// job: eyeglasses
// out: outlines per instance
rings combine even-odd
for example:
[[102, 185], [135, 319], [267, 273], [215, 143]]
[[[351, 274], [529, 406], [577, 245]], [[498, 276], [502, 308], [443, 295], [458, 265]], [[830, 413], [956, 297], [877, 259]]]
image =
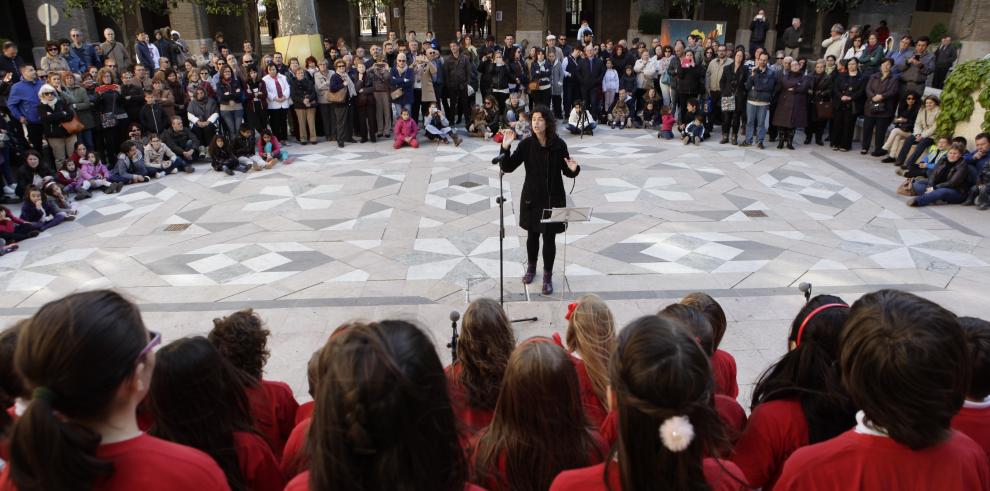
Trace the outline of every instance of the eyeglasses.
[[142, 351], [138, 354], [137, 360], [140, 360], [152, 350], [153, 348], [161, 343], [162, 337], [161, 333], [152, 331], [148, 331], [151, 336], [151, 339]]

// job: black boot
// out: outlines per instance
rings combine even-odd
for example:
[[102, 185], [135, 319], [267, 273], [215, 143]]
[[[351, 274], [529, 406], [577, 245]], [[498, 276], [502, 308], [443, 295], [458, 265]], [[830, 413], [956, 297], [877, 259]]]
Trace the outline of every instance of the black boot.
[[811, 143], [812, 139], [812, 134], [806, 130], [806, 135], [804, 143], [804, 145], [808, 145]]
[[823, 140], [821, 135], [819, 134], [815, 136], [815, 141], [816, 145], [821, 146], [823, 146]]
[[737, 133], [733, 133], [731, 136], [731, 144], [734, 145], [738, 145], [738, 135]]
[[790, 150], [794, 150], [793, 142], [795, 131], [796, 130], [792, 129], [787, 132], [786, 139], [786, 148]]
[[784, 141], [785, 139], [782, 134], [778, 141], [776, 149], [783, 149], [784, 147], [785, 142]]

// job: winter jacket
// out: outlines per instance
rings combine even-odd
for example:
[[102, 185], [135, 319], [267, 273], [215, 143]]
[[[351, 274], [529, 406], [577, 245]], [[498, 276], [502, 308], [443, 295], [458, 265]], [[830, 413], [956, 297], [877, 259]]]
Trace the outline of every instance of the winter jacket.
[[776, 79], [769, 69], [762, 70], [754, 69], [746, 80], [747, 100], [758, 102], [770, 102], [771, 98], [775, 91], [776, 85]]
[[187, 116], [190, 124], [195, 124], [200, 121], [206, 121], [215, 125], [220, 117], [216, 102], [212, 99], [208, 98], [202, 100], [193, 100], [188, 104], [187, 111]]
[[653, 83], [658, 74], [659, 62], [656, 58], [652, 57], [644, 61], [641, 58], [634, 63], [634, 72], [637, 77], [637, 88], [646, 90], [647, 89], [653, 87]]
[[[271, 135], [271, 141], [272, 148], [271, 155], [278, 156], [281, 152], [281, 146], [279, 140], [273, 135]], [[257, 138], [256, 150], [258, 155], [264, 157], [264, 153], [265, 142], [263, 138]]]
[[[833, 84], [833, 101], [837, 104], [850, 104], [853, 114], [857, 115], [862, 114], [865, 97], [865, 89], [867, 80], [867, 76], [862, 72], [858, 72], [855, 76], [845, 73], [838, 75]], [[851, 98], [851, 101], [842, 101], [841, 96], [847, 96]]]
[[162, 142], [175, 154], [181, 154], [185, 151], [198, 148], [201, 144], [196, 136], [187, 128], [183, 128], [178, 131], [170, 128], [161, 135]]
[[150, 143], [144, 147], [145, 167], [162, 170], [167, 169], [166, 163], [170, 164], [175, 162], [177, 158], [176, 154], [163, 143], [156, 150]]
[[936, 128], [936, 119], [941, 109], [937, 106], [931, 111], [924, 107], [919, 110], [915, 119], [913, 130], [913, 135], [920, 135], [924, 138], [928, 138], [932, 136]]
[[750, 28], [751, 34], [750, 39], [750, 43], [761, 44], [765, 41], [766, 35], [769, 29], [769, 25], [765, 19], [755, 19], [751, 21]]
[[86, 129], [91, 129], [97, 127], [97, 121], [93, 111], [93, 100], [88, 92], [85, 88], [79, 86], [75, 86], [70, 88], [64, 88], [60, 96], [76, 114]]
[[784, 47], [792, 49], [799, 47], [800, 41], [799, 41], [803, 36], [803, 29], [800, 28], [796, 29], [792, 26], [789, 26], [784, 32], [782, 36], [782, 42]]
[[[31, 82], [24, 80], [17, 82], [11, 87], [9, 95], [7, 99], [7, 106], [10, 111], [12, 116], [16, 119], [25, 118], [28, 123], [37, 124], [42, 123], [37, 111], [40, 100], [38, 93], [44, 83], [39, 78], [35, 78], [35, 80]], [[14, 75], [19, 77], [19, 74]]]
[[79, 175], [80, 179], [87, 181], [94, 179], [109, 179], [110, 175], [109, 169], [101, 162], [94, 162], [86, 160], [80, 160], [79, 167]]
[[555, 96], [559, 96], [563, 94], [563, 87], [565, 76], [565, 71], [562, 64], [558, 61], [554, 63], [551, 69], [551, 94]]
[[[305, 76], [300, 80], [294, 76], [289, 80], [292, 101], [294, 109], [300, 109], [315, 108], [318, 103], [318, 97], [313, 78]], [[303, 101], [309, 99], [309, 106], [305, 105]]]
[[69, 105], [63, 100], [59, 98], [53, 107], [43, 103], [38, 105], [37, 111], [42, 123], [45, 138], [66, 138], [70, 134], [59, 124], [72, 120], [74, 113]]
[[959, 158], [956, 162], [951, 162], [947, 159], [943, 159], [937, 164], [929, 181], [929, 185], [937, 189], [948, 188], [955, 189], [964, 195], [969, 191], [971, 174], [970, 169], [963, 158]]
[[552, 76], [550, 65], [548, 61], [540, 62], [535, 60], [530, 66], [530, 79], [538, 82], [539, 86], [539, 90], [546, 90], [551, 88]]
[[613, 69], [609, 69], [605, 71], [604, 76], [602, 80], [602, 91], [606, 92], [611, 91], [617, 92], [619, 87], [619, 78], [617, 72]]
[[46, 55], [42, 57], [39, 63], [39, 72], [42, 72], [46, 74], [55, 73], [63, 71], [71, 71], [67, 59], [60, 55], [56, 55], [55, 57], [50, 57]]
[[[897, 78], [892, 72], [885, 79], [879, 72], [872, 75], [866, 84], [866, 98], [864, 112], [865, 116], [884, 118], [892, 117], [899, 88]], [[875, 95], [880, 95], [883, 99], [878, 103], [872, 100]]]
[[144, 177], [147, 173], [147, 169], [144, 163], [144, 157], [139, 150], [137, 157], [133, 160], [125, 153], [119, 153], [116, 165], [113, 170], [113, 175], [128, 181], [132, 181], [135, 176]]
[[449, 55], [444, 61], [443, 68], [443, 75], [444, 85], [455, 90], [465, 90], [471, 79], [471, 75], [473, 66], [469, 56], [462, 52], [456, 59]]
[[54, 217], [59, 211], [55, 208], [51, 202], [43, 197], [42, 200], [42, 208], [40, 211], [35, 204], [28, 200], [24, 200], [20, 215], [21, 219], [36, 228], [42, 228], [50, 219], [45, 221], [45, 217]]
[[165, 112], [163, 107], [159, 104], [153, 104], [151, 105], [145, 105], [141, 110], [139, 116], [139, 122], [146, 133], [151, 133], [160, 134], [171, 127], [168, 116]]
[[705, 72], [703, 67], [696, 65], [689, 67], [682, 66], [678, 71], [676, 88], [678, 94], [689, 95], [696, 95], [704, 92], [704, 82]]
[[414, 93], [413, 91], [414, 79], [414, 73], [411, 67], [407, 66], [406, 70], [400, 73], [397, 68], [391, 68], [391, 81], [390, 85], [393, 90], [401, 88], [404, 93], [397, 99], [392, 101], [401, 105], [412, 105]]
[[253, 133], [247, 137], [243, 137], [239, 132], [233, 140], [231, 144], [232, 149], [235, 156], [240, 157], [244, 156], [249, 157], [256, 154], [255, 145], [255, 137]]
[[404, 142], [405, 138], [412, 137], [414, 140], [418, 131], [418, 126], [415, 120], [411, 118], [407, 120], [400, 118], [398, 118], [395, 124], [394, 131], [394, 140], [397, 142]]
[[244, 89], [242, 83], [237, 78], [232, 78], [228, 80], [220, 80], [217, 87], [217, 95], [219, 102], [220, 110], [233, 111], [239, 110], [243, 108], [242, 104], [244, 100]]
[[211, 162], [211, 167], [216, 171], [222, 171], [225, 167], [229, 168], [236, 167], [238, 163], [238, 159], [237, 157], [230, 147], [225, 145], [223, 148], [212, 148], [210, 152]]

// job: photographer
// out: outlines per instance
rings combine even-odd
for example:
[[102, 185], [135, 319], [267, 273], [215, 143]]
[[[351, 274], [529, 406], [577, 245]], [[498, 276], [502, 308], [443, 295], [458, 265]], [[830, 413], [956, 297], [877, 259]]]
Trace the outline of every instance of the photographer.
[[578, 135], [580, 134], [593, 135], [593, 130], [597, 127], [597, 123], [591, 115], [583, 106], [583, 101], [577, 99], [570, 113], [566, 127], [571, 134]]

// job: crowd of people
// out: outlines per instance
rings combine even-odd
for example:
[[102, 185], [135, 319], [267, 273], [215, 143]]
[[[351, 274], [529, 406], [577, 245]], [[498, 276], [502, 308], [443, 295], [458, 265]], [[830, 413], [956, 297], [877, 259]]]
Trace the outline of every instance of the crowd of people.
[[935, 133], [939, 97], [925, 94], [928, 85], [940, 89], [958, 53], [949, 35], [933, 50], [927, 37], [900, 36], [896, 48], [883, 21], [877, 28], [832, 26], [821, 60], [800, 55], [804, 32], [799, 18], [782, 34], [782, 49], [774, 55], [763, 48], [768, 26], [763, 9], [753, 19], [748, 48], [694, 35], [665, 47], [658, 41], [597, 40], [585, 21], [573, 43], [566, 36], [549, 34], [540, 46], [519, 43], [509, 34], [499, 43], [490, 35], [477, 46], [469, 34], [444, 45], [429, 31], [421, 40], [413, 30], [401, 38], [391, 31], [381, 45], [351, 48], [343, 39], [324, 39], [323, 58], [287, 59], [280, 53], [260, 55], [248, 41], [237, 50], [225, 42], [222, 32], [194, 51], [170, 28], [138, 33], [130, 50], [107, 28], [102, 43], [87, 42], [81, 29], [71, 29], [70, 38], [45, 43], [46, 54], [35, 64], [25, 63], [12, 42], [5, 43], [0, 61], [0, 204], [23, 203], [20, 222], [5, 208], [0, 240], [15, 242], [73, 217], [71, 201], [90, 197], [93, 191], [118, 192], [123, 185], [150, 181], [176, 171], [193, 172], [195, 162], [209, 162], [214, 170], [230, 174], [268, 169], [288, 159], [287, 145], [334, 141], [339, 145], [390, 138], [394, 148], [419, 147], [419, 139], [460, 146], [463, 135], [500, 141], [509, 129], [521, 140], [531, 135], [530, 115], [538, 105], [550, 108], [556, 121], [572, 134], [592, 135], [598, 125], [656, 130], [659, 138], [702, 144], [721, 125], [720, 143], [763, 148], [767, 139], [781, 149], [793, 149], [797, 130], [803, 130], [805, 145], [829, 143], [835, 151], [849, 151], [861, 119], [861, 153], [882, 158], [908, 179], [899, 190], [918, 206], [941, 202], [989, 206], [986, 135], [977, 136], [974, 151], [950, 137], [944, 145]]
[[308, 360], [292, 368], [307, 372], [311, 401], [299, 405], [288, 385], [265, 376], [271, 332], [256, 312], [246, 309], [215, 320], [207, 335], [168, 340], [145, 326], [138, 307], [114, 291], [78, 292], [49, 303], [0, 333], [0, 402], [10, 409], [0, 412], [0, 489], [283, 490], [369, 489], [550, 491], [645, 489], [783, 490], [990, 489], [990, 322], [959, 316], [924, 298], [893, 289], [868, 293], [851, 305], [832, 295], [815, 295], [797, 312], [786, 339], [787, 352], [765, 369], [755, 384], [749, 417], [739, 404], [735, 358], [719, 347], [727, 331], [726, 313], [714, 298], [699, 291], [617, 329], [610, 307], [597, 295], [585, 295], [568, 306], [566, 333], [519, 340], [498, 301], [478, 298], [466, 308], [450, 366], [443, 367], [432, 339], [422, 328], [405, 320], [351, 321], [337, 327]]

